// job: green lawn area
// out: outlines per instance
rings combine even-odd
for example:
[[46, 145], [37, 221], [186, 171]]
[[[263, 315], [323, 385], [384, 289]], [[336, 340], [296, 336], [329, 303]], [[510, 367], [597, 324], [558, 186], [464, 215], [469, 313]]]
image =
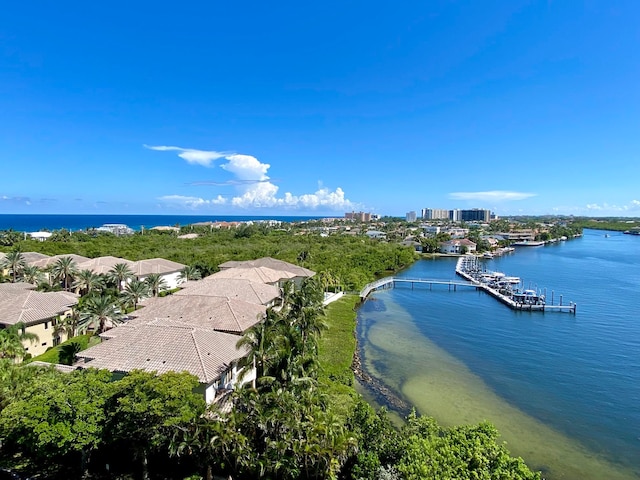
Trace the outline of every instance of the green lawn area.
[[356, 315], [355, 308], [359, 301], [359, 295], [346, 295], [339, 300], [328, 305], [325, 310], [325, 320], [329, 328], [323, 332], [319, 345], [320, 381], [326, 388], [338, 413], [347, 414], [356, 394], [353, 387], [354, 381], [354, 375], [351, 366], [356, 346], [355, 330], [356, 324]]
[[78, 343], [80, 346], [80, 350], [84, 350], [101, 342], [100, 337], [89, 334], [85, 335], [79, 335], [68, 340], [55, 347], [51, 348], [44, 353], [38, 356], [24, 362], [27, 363], [34, 361], [40, 361], [55, 364], [60, 363], [59, 356], [60, 348], [65, 345], [74, 342]]

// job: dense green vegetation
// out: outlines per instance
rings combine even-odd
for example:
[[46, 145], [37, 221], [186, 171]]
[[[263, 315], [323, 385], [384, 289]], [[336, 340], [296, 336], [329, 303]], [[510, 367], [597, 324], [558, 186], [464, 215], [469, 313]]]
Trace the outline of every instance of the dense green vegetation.
[[576, 219], [575, 224], [583, 228], [616, 231], [625, 231], [640, 227], [640, 220], [636, 219], [622, 218], [603, 218], [599, 219]]
[[[205, 405], [201, 396], [193, 393], [198, 380], [184, 372], [159, 375], [136, 371], [117, 379], [108, 372], [87, 370], [64, 374], [52, 369], [18, 366], [8, 359], [0, 362], [0, 466], [48, 478], [211, 478], [213, 474], [238, 479], [370, 479], [465, 478], [538, 479], [520, 460], [512, 458], [498, 440], [496, 430], [489, 424], [442, 429], [433, 419], [411, 414], [400, 430], [391, 423], [384, 409], [376, 412], [354, 392], [351, 365], [356, 344], [354, 336], [357, 296], [349, 295], [325, 308], [321, 307], [323, 289], [344, 287], [353, 290], [387, 271], [401, 268], [414, 261], [414, 249], [370, 240], [363, 237], [302, 235], [260, 228], [237, 232], [205, 230], [200, 238], [187, 241], [168, 234], [147, 234], [121, 238], [105, 235], [84, 238], [69, 234], [54, 242], [16, 242], [21, 251], [40, 251], [47, 254], [76, 253], [88, 256], [113, 255], [131, 259], [162, 257], [201, 267], [206, 275], [224, 261], [269, 256], [300, 264], [320, 272], [297, 289], [285, 287], [285, 307], [280, 311], [268, 310], [267, 319], [248, 330], [238, 343], [249, 348], [246, 364], [255, 364], [261, 375], [255, 383], [233, 392], [228, 399], [236, 406], [229, 411]], [[78, 285], [78, 272], [67, 271], [73, 284], [61, 268], [56, 275], [59, 288], [74, 286], [83, 289], [86, 298], [70, 328], [77, 330], [82, 321], [91, 322], [99, 331], [114, 312], [98, 302], [97, 290], [111, 296], [111, 303], [127, 295], [115, 271], [107, 284], [94, 285], [88, 278]], [[46, 353], [60, 357], [66, 345]], [[136, 296], [129, 291], [129, 303], [135, 306]]]

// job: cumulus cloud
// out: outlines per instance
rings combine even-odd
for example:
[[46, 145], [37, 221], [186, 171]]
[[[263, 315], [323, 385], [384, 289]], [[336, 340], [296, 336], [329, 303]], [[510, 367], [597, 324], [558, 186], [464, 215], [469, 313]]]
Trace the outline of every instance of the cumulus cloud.
[[177, 151], [179, 157], [191, 164], [198, 164], [204, 166], [209, 166], [214, 161], [221, 158], [224, 158], [226, 154], [222, 152], [201, 150], [195, 149], [183, 148], [175, 146], [154, 146], [144, 145], [145, 148], [157, 151]]
[[[190, 208], [196, 208], [214, 205], [228, 205], [240, 208], [280, 208], [296, 209], [303, 208], [312, 210], [321, 208], [335, 210], [353, 209], [359, 206], [346, 198], [343, 190], [339, 187], [332, 191], [320, 185], [314, 193], [297, 195], [287, 192], [282, 196], [278, 196], [279, 187], [275, 185], [268, 175], [270, 164], [260, 162], [256, 157], [250, 155], [190, 149], [179, 147], [144, 147], [160, 151], [178, 151], [180, 157], [191, 163], [199, 163], [207, 167], [214, 160], [224, 158], [227, 162], [220, 164], [220, 168], [233, 175], [233, 179], [225, 181], [211, 181], [193, 182], [189, 185], [233, 186], [236, 190], [236, 194], [229, 200], [220, 195], [213, 199], [176, 195], [162, 196], [160, 200]], [[188, 154], [193, 158], [207, 158], [208, 162], [193, 162], [184, 156]]]
[[494, 190], [496, 191], [466, 192], [454, 192], [449, 194], [449, 198], [459, 200], [470, 200], [485, 201], [489, 202], [493, 201], [497, 202], [504, 201], [509, 201], [522, 200], [536, 196], [536, 193], [532, 193]]

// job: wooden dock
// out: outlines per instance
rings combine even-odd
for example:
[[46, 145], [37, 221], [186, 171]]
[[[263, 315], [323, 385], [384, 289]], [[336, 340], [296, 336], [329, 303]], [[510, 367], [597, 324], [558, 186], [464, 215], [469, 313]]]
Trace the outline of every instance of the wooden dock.
[[458, 287], [464, 287], [479, 288], [479, 286], [471, 282], [467, 281], [466, 282], [458, 281], [431, 279], [416, 279], [400, 277], [386, 277], [368, 284], [361, 290], [360, 295], [361, 300], [365, 300], [372, 291], [379, 289], [394, 288], [396, 284], [411, 284], [412, 288], [414, 284], [421, 284], [428, 285], [431, 289], [433, 285], [442, 286], [447, 286], [449, 290], [456, 291]]

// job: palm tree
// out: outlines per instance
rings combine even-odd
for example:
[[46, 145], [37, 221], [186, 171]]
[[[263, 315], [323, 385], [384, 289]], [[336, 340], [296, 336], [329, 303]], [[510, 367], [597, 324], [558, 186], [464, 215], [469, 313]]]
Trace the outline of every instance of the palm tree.
[[87, 298], [82, 305], [78, 325], [78, 332], [83, 333], [90, 329], [97, 333], [101, 333], [114, 326], [124, 322], [124, 316], [114, 300], [113, 297], [101, 295], [95, 295]]
[[22, 270], [21, 275], [21, 279], [25, 282], [36, 285], [38, 285], [45, 280], [44, 274], [38, 267], [30, 265], [26, 265]]
[[133, 306], [136, 311], [138, 303], [142, 300], [150, 296], [150, 290], [149, 286], [146, 282], [137, 280], [133, 280], [127, 284], [123, 293], [123, 297], [127, 303]]
[[26, 352], [24, 344], [26, 342], [35, 343], [39, 341], [38, 336], [35, 334], [25, 331], [25, 324], [21, 322], [10, 326], [4, 329], [0, 330], [0, 358], [8, 358], [12, 359], [23, 358]]
[[75, 262], [72, 257], [66, 256], [58, 259], [53, 266], [51, 272], [54, 278], [55, 278], [62, 282], [64, 291], [68, 291], [74, 277], [79, 273]]
[[180, 281], [198, 280], [202, 278], [200, 270], [196, 267], [187, 265], [180, 273], [179, 277], [178, 277]]
[[[254, 325], [247, 330], [237, 343], [237, 348], [248, 348], [249, 352], [247, 356], [243, 357], [240, 361], [240, 366], [244, 367], [251, 366], [255, 367], [256, 371], [256, 376], [258, 380], [262, 379], [269, 371], [270, 364], [274, 360], [275, 352], [275, 345], [274, 341], [277, 333], [277, 326], [281, 319], [279, 313], [270, 308], [267, 312], [266, 318], [261, 322]], [[249, 372], [247, 368], [243, 373]]]
[[2, 262], [2, 268], [8, 269], [11, 275], [12, 279], [12, 283], [16, 283], [20, 274], [26, 265], [25, 259], [20, 250], [16, 249], [6, 254], [5, 258]]
[[110, 282], [115, 283], [118, 291], [122, 291], [123, 287], [123, 283], [125, 283], [131, 279], [135, 278], [134, 274], [130, 268], [129, 265], [123, 262], [115, 264], [107, 275]]
[[145, 280], [150, 290], [153, 297], [157, 297], [160, 292], [167, 289], [168, 285], [165, 279], [161, 275], [153, 273], [146, 277]]
[[78, 272], [75, 277], [75, 281], [73, 287], [78, 290], [81, 295], [86, 295], [101, 289], [104, 285], [102, 276], [97, 274], [90, 270], [85, 269]]
[[71, 338], [76, 336], [81, 315], [80, 309], [77, 305], [71, 308], [71, 314], [64, 317], [58, 317], [57, 321], [54, 326], [54, 336], [58, 336], [62, 333], [66, 335], [67, 338]]

